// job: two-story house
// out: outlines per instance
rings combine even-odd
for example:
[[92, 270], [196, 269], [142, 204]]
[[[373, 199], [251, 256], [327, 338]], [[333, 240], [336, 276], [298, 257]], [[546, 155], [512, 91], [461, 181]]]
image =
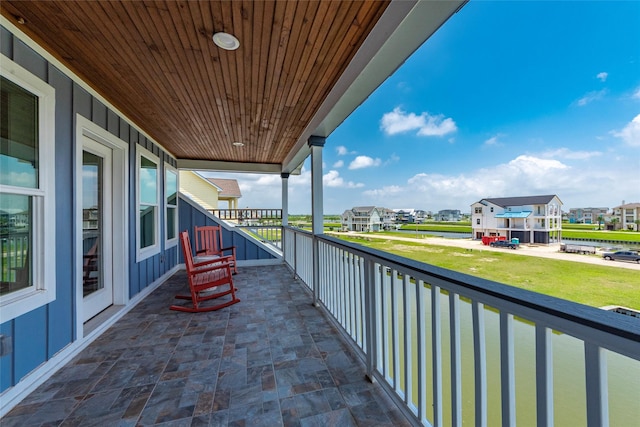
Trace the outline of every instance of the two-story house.
[[599, 223], [598, 218], [602, 217], [604, 219], [608, 212], [608, 208], [604, 207], [598, 207], [596, 208], [590, 207], [586, 208], [571, 208], [569, 211], [568, 218], [570, 223], [595, 224]]
[[543, 195], [539, 196], [510, 197], [500, 198], [486, 198], [471, 204], [473, 238], [480, 239], [484, 236], [503, 236], [509, 239], [518, 238], [521, 243], [540, 243], [547, 244], [561, 241], [562, 221], [562, 203], [557, 195]]
[[344, 231], [355, 231], [360, 232], [379, 231], [383, 229], [383, 215], [382, 208], [377, 208], [373, 206], [364, 206], [360, 207], [354, 207], [351, 209], [347, 210], [341, 215], [342, 221], [342, 227]]
[[617, 224], [616, 228], [623, 229], [633, 230], [638, 231], [640, 230], [640, 203], [631, 203], [625, 204], [623, 201], [623, 204], [619, 206], [613, 207], [613, 213], [612, 220], [613, 218], [617, 219]]
[[459, 210], [448, 209], [446, 210], [440, 210], [436, 216], [436, 221], [460, 221], [462, 217], [461, 211]]

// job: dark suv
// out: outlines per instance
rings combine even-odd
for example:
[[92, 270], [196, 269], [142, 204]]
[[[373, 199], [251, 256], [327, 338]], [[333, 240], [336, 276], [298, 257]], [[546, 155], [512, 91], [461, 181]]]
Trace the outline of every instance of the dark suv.
[[497, 241], [491, 242], [490, 245], [491, 247], [495, 247], [506, 248], [515, 249], [519, 248], [517, 243], [513, 243], [509, 241], [503, 240], [499, 240]]

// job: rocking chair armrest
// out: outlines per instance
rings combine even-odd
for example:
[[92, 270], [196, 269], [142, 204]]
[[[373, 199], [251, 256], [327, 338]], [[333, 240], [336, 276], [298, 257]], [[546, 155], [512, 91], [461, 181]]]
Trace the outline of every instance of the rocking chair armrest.
[[236, 246], [232, 246], [228, 247], [222, 248], [221, 247], [220, 252], [223, 252], [227, 250], [233, 250], [231, 251], [235, 252]]

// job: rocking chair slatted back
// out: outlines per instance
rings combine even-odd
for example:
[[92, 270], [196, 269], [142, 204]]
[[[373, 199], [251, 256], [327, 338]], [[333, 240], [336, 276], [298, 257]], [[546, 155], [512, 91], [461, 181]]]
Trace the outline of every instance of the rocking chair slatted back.
[[195, 238], [196, 256], [218, 256], [222, 257], [226, 256], [231, 257], [231, 267], [234, 273], [234, 274], [238, 273], [236, 259], [236, 247], [234, 246], [224, 247], [222, 236], [222, 226], [195, 226], [194, 231]]

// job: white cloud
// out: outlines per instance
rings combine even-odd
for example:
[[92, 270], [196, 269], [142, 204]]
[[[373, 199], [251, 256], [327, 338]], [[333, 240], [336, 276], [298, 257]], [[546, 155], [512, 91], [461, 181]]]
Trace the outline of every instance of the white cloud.
[[355, 154], [358, 152], [354, 151], [350, 151], [344, 146], [337, 146], [336, 149], [337, 154], [341, 156], [347, 155], [350, 154]]
[[593, 91], [586, 94], [581, 98], [577, 101], [577, 105], [580, 106], [584, 106], [594, 101], [596, 101], [601, 99], [608, 93], [607, 89], [603, 89], [599, 91]]
[[381, 164], [381, 160], [378, 158], [374, 159], [368, 156], [361, 155], [356, 157], [349, 165], [348, 169], [352, 170], [378, 166]]
[[600, 79], [602, 82], [606, 81], [607, 77], [608, 77], [608, 73], [606, 72], [601, 72], [597, 74], [596, 78]]
[[405, 188], [395, 185], [391, 185], [389, 186], [385, 186], [379, 189], [367, 190], [363, 192], [363, 194], [370, 197], [379, 198], [385, 198], [389, 196], [400, 194], [405, 192]]
[[392, 135], [417, 130], [417, 135], [422, 136], [442, 136], [456, 131], [457, 127], [454, 121], [450, 118], [444, 118], [444, 115], [434, 115], [424, 112], [419, 115], [404, 112], [400, 107], [396, 107], [392, 112], [385, 113], [382, 118], [380, 128], [388, 135]]
[[364, 183], [355, 183], [351, 181], [347, 182], [340, 176], [338, 171], [332, 170], [327, 173], [328, 174], [323, 175], [323, 185], [327, 187], [348, 188], [359, 188], [364, 187]]
[[499, 137], [500, 139], [506, 135], [499, 133], [484, 141], [484, 146], [488, 147], [493, 146], [500, 146], [504, 145], [499, 141]]
[[625, 143], [631, 146], [640, 146], [640, 114], [639, 114], [620, 131], [612, 131], [612, 134], [617, 137], [622, 138]]
[[560, 158], [576, 160], [584, 160], [589, 159], [593, 157], [601, 156], [603, 152], [595, 151], [573, 151], [567, 148], [560, 148], [558, 149], [549, 151], [542, 153], [542, 157], [555, 158]]
[[[631, 194], [637, 194], [637, 187], [640, 183], [640, 176], [634, 180], [628, 180], [629, 170], [633, 170], [634, 166], [629, 164], [627, 159], [622, 160], [613, 173], [611, 162], [603, 162], [597, 159], [591, 167], [576, 166], [554, 159], [545, 158], [541, 155], [521, 155], [507, 162], [454, 175], [419, 173], [409, 178], [404, 185], [389, 185], [363, 192], [367, 199], [361, 203], [371, 204], [393, 208], [407, 205], [407, 201], [411, 201], [411, 207], [435, 211], [443, 209], [458, 209], [468, 211], [470, 204], [485, 197], [502, 197], [547, 194], [557, 194], [565, 204], [565, 208], [593, 205], [612, 206]], [[576, 157], [567, 150], [562, 152], [565, 156]]]
[[342, 160], [338, 160], [340, 161], [335, 162], [333, 166], [333, 168], [340, 168], [344, 166], [344, 161]]
[[632, 98], [635, 99], [640, 99], [640, 87], [639, 88], [638, 87], [632, 95]]

